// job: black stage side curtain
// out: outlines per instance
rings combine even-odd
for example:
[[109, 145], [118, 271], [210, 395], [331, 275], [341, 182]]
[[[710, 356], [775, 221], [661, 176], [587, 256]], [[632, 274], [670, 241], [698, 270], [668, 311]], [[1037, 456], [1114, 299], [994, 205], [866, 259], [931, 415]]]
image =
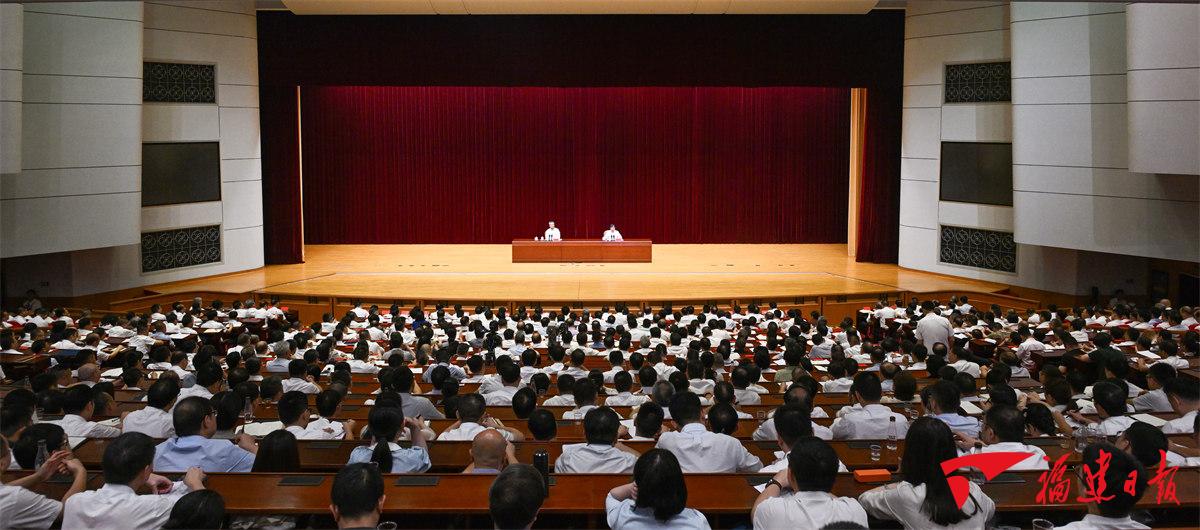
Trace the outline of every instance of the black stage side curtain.
[[298, 16], [283, 12], [261, 12], [258, 18], [258, 33], [265, 215], [274, 219], [264, 225], [268, 263], [301, 262], [302, 237], [298, 124], [294, 114], [282, 110], [298, 106], [295, 86], [624, 87], [865, 87], [869, 92], [858, 257], [859, 261], [895, 262], [898, 234], [900, 112], [903, 54], [903, 11], [879, 11], [859, 16], [495, 16], [481, 17], [393, 16]]

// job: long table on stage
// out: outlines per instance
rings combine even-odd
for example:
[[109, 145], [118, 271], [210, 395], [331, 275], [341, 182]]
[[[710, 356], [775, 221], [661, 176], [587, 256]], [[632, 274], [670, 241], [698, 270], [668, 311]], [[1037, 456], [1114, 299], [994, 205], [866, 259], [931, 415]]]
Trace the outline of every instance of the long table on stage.
[[652, 261], [652, 240], [626, 240], [618, 242], [608, 242], [597, 240], [573, 240], [551, 241], [517, 240], [512, 241], [512, 262], [517, 263], [556, 262], [616, 262], [647, 263]]

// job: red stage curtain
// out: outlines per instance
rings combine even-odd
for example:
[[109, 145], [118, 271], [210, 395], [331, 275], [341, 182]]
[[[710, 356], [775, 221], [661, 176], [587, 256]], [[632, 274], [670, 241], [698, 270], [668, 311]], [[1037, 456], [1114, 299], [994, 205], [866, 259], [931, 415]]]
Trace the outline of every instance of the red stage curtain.
[[264, 255], [266, 264], [302, 263], [304, 246], [300, 215], [301, 209], [298, 131], [297, 101], [296, 86], [262, 86], [260, 106], [262, 155]]
[[856, 251], [856, 262], [896, 263], [898, 259], [900, 176], [900, 160], [901, 94], [900, 90], [884, 88], [868, 88], [864, 141], [864, 161], [859, 203], [858, 236]]
[[598, 238], [609, 223], [616, 223], [627, 238], [649, 238], [661, 243], [804, 243], [845, 242], [846, 230], [849, 144], [849, 89], [841, 88], [779, 87], [625, 87], [303, 87], [302, 112], [304, 233], [307, 243], [500, 243], [541, 234], [547, 220], [556, 220], [567, 238]]

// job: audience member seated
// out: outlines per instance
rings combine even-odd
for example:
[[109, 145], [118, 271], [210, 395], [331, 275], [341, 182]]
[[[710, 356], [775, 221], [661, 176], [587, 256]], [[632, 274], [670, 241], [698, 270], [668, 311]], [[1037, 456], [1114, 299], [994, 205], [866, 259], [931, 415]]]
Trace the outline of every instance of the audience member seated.
[[842, 408], [830, 428], [835, 439], [884, 439], [891, 435], [903, 440], [907, 429], [907, 418], [902, 414], [893, 412], [890, 407], [878, 403], [882, 397], [881, 382], [875, 373], [863, 372], [855, 376], [850, 392], [854, 405]]
[[556, 473], [618, 473], [623, 474], [631, 472], [640, 454], [617, 441], [622, 429], [619, 416], [609, 407], [601, 407], [590, 410], [585, 416], [583, 424], [587, 443], [579, 444], [564, 444], [554, 467]]
[[61, 426], [69, 437], [112, 438], [121, 435], [121, 428], [100, 424], [91, 420], [95, 409], [92, 389], [84, 384], [68, 388], [64, 393], [62, 407], [64, 414], [63, 418], [54, 422]]
[[730, 436], [709, 431], [701, 421], [701, 407], [699, 397], [689, 391], [673, 396], [670, 409], [672, 420], [676, 427], [675, 431], [662, 433], [659, 437], [657, 447], [672, 452], [678, 460], [684, 472], [706, 472], [710, 473], [753, 472], [763, 467], [761, 460], [746, 449], [739, 440]]
[[[119, 436], [105, 447], [102, 463], [104, 484], [101, 488], [77, 493], [64, 502], [62, 528], [84, 528], [104, 530], [122, 530], [127, 529], [150, 530], [161, 528], [169, 519], [175, 503], [187, 492], [205, 490], [204, 474], [197, 466], [179, 469], [186, 472], [181, 481], [175, 482], [151, 472], [156, 450], [152, 439], [142, 433], [126, 433]], [[151, 493], [144, 495], [137, 493], [147, 487]], [[182, 431], [177, 424], [176, 432]], [[201, 397], [191, 399], [201, 401]]]
[[985, 453], [994, 452], [1018, 452], [1033, 453], [1030, 457], [1009, 468], [1014, 471], [1029, 470], [1045, 470], [1049, 468], [1044, 451], [1038, 446], [1024, 444], [1023, 440], [1026, 433], [1025, 419], [1020, 410], [1011, 405], [994, 405], [987, 410], [981, 431], [978, 439], [962, 433], [955, 434], [960, 452], [970, 452], [978, 442], [983, 444], [981, 451]]
[[942, 380], [924, 388], [921, 392], [922, 403], [926, 411], [947, 425], [952, 431], [962, 433], [972, 437], [978, 437], [981, 422], [976, 418], [962, 415], [958, 413], [961, 401], [960, 392], [956, 384], [951, 381]]
[[[431, 468], [423, 424], [414, 418], [403, 417], [402, 406], [374, 406], [368, 415], [368, 425], [373, 443], [368, 446], [357, 446], [351, 453], [348, 464], [374, 462], [382, 473], [400, 473], [423, 472]], [[407, 429], [412, 447], [405, 448], [395, 442], [400, 438], [402, 429]]]
[[437, 440], [472, 440], [479, 431], [486, 429], [498, 429], [506, 440], [519, 442], [525, 440], [522, 432], [516, 429], [504, 426], [500, 421], [486, 415], [485, 401], [482, 395], [472, 393], [459, 396], [458, 407], [458, 420], [438, 436]]
[[257, 446], [253, 437], [244, 433], [235, 437], [236, 445], [225, 440], [211, 438], [217, 429], [215, 412], [209, 400], [198, 397], [191, 397], [180, 401], [173, 409], [173, 423], [176, 436], [159, 443], [154, 451], [153, 466], [155, 470], [166, 472], [181, 472], [194, 467], [206, 472], [247, 472], [251, 470], [254, 462]]
[[[1136, 504], [1141, 498], [1147, 486], [1147, 470], [1131, 455], [1108, 443], [1089, 444], [1083, 451], [1082, 464], [1085, 469], [1082, 473], [1096, 473], [1104, 483], [1112, 485], [1119, 484], [1123, 487], [1108, 487], [1099, 501], [1087, 503], [1087, 514], [1079, 521], [1058, 527], [1071, 530], [1094, 529], [1146, 529], [1151, 528], [1133, 520], [1130, 515]], [[1080, 494], [1084, 496], [1085, 487], [1082, 480], [1079, 480]], [[1107, 464], [1100, 463], [1103, 456], [1109, 456]]]
[[[54, 450], [39, 469], [24, 477], [7, 483], [0, 483], [0, 528], [24, 528], [45, 529], [50, 528], [63, 512], [63, 505], [73, 496], [85, 490], [87, 481], [87, 472], [80, 461], [73, 458], [69, 450]], [[70, 472], [72, 479], [69, 487], [63, 494], [61, 500], [55, 500], [31, 491], [32, 488], [52, 478], [61, 472]], [[0, 436], [0, 471], [10, 469], [12, 455], [7, 440]]]
[[530, 528], [534, 523], [547, 494], [543, 478], [540, 472], [532, 466], [525, 464], [514, 464], [507, 467], [496, 478], [490, 487], [488, 495], [489, 511], [494, 527], [498, 530], [522, 530]]
[[518, 463], [515, 454], [515, 446], [507, 440], [496, 429], [485, 429], [478, 432], [472, 442], [470, 453], [473, 460], [462, 473], [466, 474], [498, 474], [508, 465]]
[[340, 470], [334, 478], [330, 493], [331, 499], [330, 508], [333, 518], [339, 529], [370, 529], [378, 526], [386, 498], [383, 481], [380, 470], [374, 465], [367, 463], [351, 463]]
[[637, 459], [633, 471], [634, 482], [611, 489], [605, 501], [608, 525], [613, 530], [631, 530], [653, 528], [706, 529], [711, 528], [705, 516], [699, 511], [686, 507], [688, 494], [680, 463], [674, 454], [662, 449], [651, 449]]
[[[869, 524], [866, 512], [856, 499], [836, 496], [830, 493], [839, 471], [840, 463], [836, 452], [823, 440], [809, 436], [796, 440], [783, 460], [786, 465], [779, 468], [773, 478], [767, 482], [751, 508], [754, 529], [797, 528], [825, 528], [831, 523], [853, 522], [865, 528]], [[796, 417], [787, 421], [788, 424], [805, 425], [808, 418], [782, 410], [776, 415], [777, 421], [781, 414]]]

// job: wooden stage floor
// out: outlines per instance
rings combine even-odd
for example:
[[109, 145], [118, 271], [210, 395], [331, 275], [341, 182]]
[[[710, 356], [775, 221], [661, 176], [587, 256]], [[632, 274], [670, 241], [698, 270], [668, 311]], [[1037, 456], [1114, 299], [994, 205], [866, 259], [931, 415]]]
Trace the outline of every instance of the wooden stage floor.
[[629, 300], [717, 298], [736, 299], [773, 296], [849, 295], [893, 291], [929, 292], [936, 291], [996, 292], [1005, 289], [1005, 285], [904, 269], [894, 265], [858, 263], [847, 256], [844, 244], [750, 245], [655, 245], [653, 263], [512, 264], [509, 245], [307, 245], [304, 264], [270, 266], [245, 272], [151, 286], [146, 289], [163, 293], [198, 291], [376, 298], [510, 300]]

